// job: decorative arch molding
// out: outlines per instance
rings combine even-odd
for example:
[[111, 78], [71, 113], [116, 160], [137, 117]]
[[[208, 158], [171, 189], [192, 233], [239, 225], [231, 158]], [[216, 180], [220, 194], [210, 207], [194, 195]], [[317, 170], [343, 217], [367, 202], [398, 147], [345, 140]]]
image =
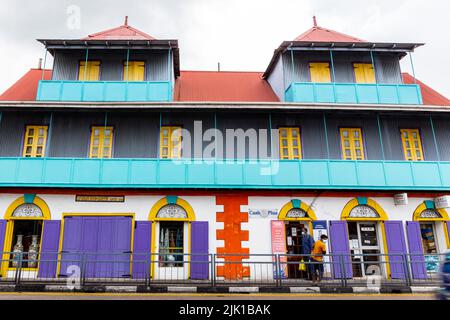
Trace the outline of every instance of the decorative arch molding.
[[[302, 201], [298, 199], [293, 199], [282, 207], [278, 216], [278, 220], [297, 221], [313, 221], [317, 220], [316, 215], [313, 209], [309, 205]], [[299, 212], [303, 211], [305, 214], [305, 216], [290, 216], [289, 213], [295, 211], [293, 210], [298, 210]]]
[[[447, 212], [445, 209], [436, 209], [434, 201], [428, 200], [426, 201], [425, 201], [416, 208], [413, 215], [413, 221], [448, 221], [450, 220]], [[440, 217], [434, 217], [430, 216], [426, 217], [422, 214], [427, 211], [429, 211], [437, 213]]]
[[[35, 195], [25, 194], [24, 196], [20, 197], [10, 204], [5, 213], [4, 218], [6, 220], [51, 220], [51, 215], [49, 207], [43, 199]], [[15, 216], [15, 211], [20, 207], [26, 205], [34, 205], [38, 207], [42, 213], [42, 216]]]
[[[341, 216], [341, 220], [356, 221], [385, 221], [389, 220], [387, 215], [383, 208], [375, 201], [369, 198], [362, 197], [358, 197], [349, 201], [343, 209]], [[372, 210], [378, 214], [378, 217], [352, 217], [352, 211], [356, 208], [360, 207], [366, 207]]]
[[[186, 201], [176, 196], [166, 196], [155, 203], [151, 209], [148, 219], [150, 221], [189, 221], [187, 222], [195, 221], [196, 219], [194, 211], [191, 205]], [[186, 217], [180, 218], [172, 218], [166, 217], [162, 218], [157, 216], [160, 210], [168, 206], [178, 206], [182, 208], [186, 213]]]

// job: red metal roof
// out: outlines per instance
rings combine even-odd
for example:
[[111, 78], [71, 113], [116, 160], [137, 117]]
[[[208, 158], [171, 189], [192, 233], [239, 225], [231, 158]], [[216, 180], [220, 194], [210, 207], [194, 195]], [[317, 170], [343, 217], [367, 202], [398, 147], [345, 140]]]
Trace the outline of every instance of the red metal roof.
[[[21, 78], [2, 94], [0, 96], [0, 101], [36, 101], [37, 89], [39, 81], [42, 80], [43, 69], [31, 69]], [[44, 80], [50, 80], [52, 77], [52, 70], [45, 70], [44, 75]]]
[[181, 71], [181, 75], [176, 81], [174, 101], [198, 101], [221, 102], [278, 102], [279, 100], [267, 82], [262, 77], [262, 72], [222, 72], [202, 71]]
[[[426, 105], [431, 105], [450, 106], [450, 100], [422, 82], [416, 79], [411, 75], [407, 73], [402, 73], [403, 80], [405, 84], [410, 84], [417, 83], [421, 88], [423, 103]], [[414, 83], [414, 79], [416, 80]]]
[[354, 37], [332, 30], [317, 26], [315, 26], [305, 32], [293, 40], [295, 41], [328, 42], [367, 42], [367, 41]]
[[111, 29], [92, 34], [87, 37], [81, 40], [156, 40], [155, 38], [143, 32], [128, 25], [128, 17], [126, 17], [124, 25]]

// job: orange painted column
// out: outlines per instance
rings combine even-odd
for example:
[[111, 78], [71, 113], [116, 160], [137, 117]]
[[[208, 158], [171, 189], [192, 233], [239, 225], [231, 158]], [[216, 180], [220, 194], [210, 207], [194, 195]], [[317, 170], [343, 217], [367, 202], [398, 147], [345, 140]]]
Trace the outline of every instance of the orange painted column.
[[224, 207], [223, 212], [216, 213], [216, 221], [224, 223], [224, 229], [216, 231], [217, 240], [224, 240], [224, 247], [217, 248], [217, 258], [223, 258], [225, 262], [221, 265], [217, 266], [217, 276], [222, 277], [227, 280], [237, 280], [250, 276], [250, 268], [242, 265], [242, 259], [249, 259], [249, 248], [242, 248], [242, 241], [249, 241], [249, 234], [248, 230], [241, 230], [241, 222], [248, 222], [248, 213], [241, 212], [240, 205], [248, 205], [248, 196], [236, 195], [224, 195], [216, 197], [216, 204]]

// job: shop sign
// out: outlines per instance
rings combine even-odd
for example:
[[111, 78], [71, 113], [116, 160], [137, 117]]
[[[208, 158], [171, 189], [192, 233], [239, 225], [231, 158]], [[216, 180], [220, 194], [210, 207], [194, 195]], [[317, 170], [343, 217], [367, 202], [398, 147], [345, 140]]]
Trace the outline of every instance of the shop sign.
[[278, 210], [276, 209], [249, 209], [248, 212], [250, 218], [260, 218], [277, 217], [278, 215]]
[[[276, 270], [274, 267], [274, 278], [287, 278], [287, 258], [286, 254], [287, 250], [286, 243], [286, 237], [285, 222], [278, 220], [276, 221], [271, 221], [271, 228], [272, 250], [272, 254], [277, 255], [275, 254], [280, 254], [280, 275], [276, 275]], [[276, 262], [274, 257], [272, 262]]]
[[450, 206], [450, 201], [449, 196], [442, 196], [434, 199], [436, 209], [442, 209], [449, 208]]
[[407, 205], [408, 203], [408, 194], [406, 193], [403, 193], [399, 194], [395, 194], [394, 197], [394, 202], [396, 206], [403, 205]]
[[81, 195], [76, 195], [76, 202], [124, 202], [126, 197], [122, 196], [109, 196]]

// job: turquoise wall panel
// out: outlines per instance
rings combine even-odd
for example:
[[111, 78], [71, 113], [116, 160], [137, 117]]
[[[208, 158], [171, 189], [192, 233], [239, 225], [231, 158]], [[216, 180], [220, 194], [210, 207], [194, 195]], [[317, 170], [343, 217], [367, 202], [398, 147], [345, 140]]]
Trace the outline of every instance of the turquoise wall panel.
[[378, 103], [378, 94], [377, 87], [372, 85], [365, 85], [361, 84], [356, 87], [358, 99], [359, 103], [366, 104], [374, 104]]
[[295, 102], [314, 103], [316, 100], [314, 92], [314, 84], [310, 83], [305, 83], [299, 84], [295, 83], [293, 87], [294, 92], [293, 93], [293, 102]]
[[298, 161], [280, 161], [278, 171], [273, 177], [273, 182], [275, 185], [290, 186], [298, 185], [300, 182], [300, 167]]
[[17, 167], [19, 163], [20, 162], [16, 159], [3, 159], [0, 163], [0, 181], [3, 183], [14, 183], [16, 179], [16, 173], [18, 172]]
[[379, 85], [378, 87], [379, 93], [380, 103], [385, 104], [399, 104], [398, 94], [396, 85]]
[[246, 163], [243, 168], [244, 172], [244, 180], [246, 185], [270, 185], [272, 177], [271, 173], [275, 173], [274, 171], [277, 169], [278, 163], [277, 161], [273, 162], [267, 161], [262, 161], [258, 162], [254, 162]]
[[310, 161], [306, 160], [301, 162], [301, 173], [302, 181], [304, 185], [317, 186], [324, 186], [330, 184], [329, 178], [329, 174], [327, 161]]
[[61, 96], [62, 86], [63, 86], [61, 82], [45, 82], [41, 81], [38, 88], [37, 100], [57, 101], [60, 100]]
[[127, 100], [130, 101], [136, 101], [134, 102], [141, 101], [147, 101], [147, 83], [141, 82], [129, 82], [128, 85]]
[[172, 99], [172, 87], [170, 83], [168, 82], [155, 82], [151, 83], [148, 83], [147, 94], [147, 101], [152, 101], [156, 102], [161, 101], [171, 101]]
[[128, 184], [128, 179], [129, 171], [128, 173], [129, 164], [127, 160], [109, 160], [107, 161], [102, 161], [101, 166], [102, 164], [102, 168], [101, 183], [104, 184], [115, 184], [113, 185], [122, 184]]
[[317, 83], [315, 89], [316, 102], [321, 103], [331, 103], [335, 102], [334, 86], [330, 83]]
[[101, 160], [97, 159], [78, 159], [74, 161], [73, 168], [73, 174], [72, 183], [77, 184], [87, 184], [100, 185], [100, 176]]
[[415, 162], [411, 163], [413, 171], [414, 179], [415, 184], [426, 186], [437, 186], [441, 185], [439, 170], [438, 164], [436, 163]]
[[383, 162], [361, 161], [357, 163], [358, 178], [360, 186], [365, 186], [369, 187], [374, 186], [385, 186], [385, 178], [383, 166]]
[[186, 166], [183, 161], [179, 160], [160, 160], [159, 165], [159, 184], [180, 185], [186, 185]]
[[330, 161], [329, 166], [331, 182], [334, 185], [346, 186], [347, 185], [358, 185], [358, 179], [356, 173], [356, 162], [352, 161]]
[[214, 180], [215, 170], [214, 162], [204, 162], [206, 161], [193, 161], [189, 164], [188, 175], [188, 184], [199, 185], [205, 185], [214, 184]]
[[126, 101], [126, 83], [120, 82], [107, 82], [103, 84], [105, 87], [103, 100], [106, 101]]
[[66, 183], [71, 180], [72, 166], [72, 160], [51, 158], [47, 160], [45, 164], [44, 175], [44, 179], [45, 183]]
[[445, 163], [441, 162], [439, 164], [442, 183], [445, 186], [450, 186], [450, 163], [446, 162]]
[[19, 165], [17, 178], [17, 182], [22, 183], [41, 183], [42, 175], [44, 164], [44, 162], [37, 158], [24, 158], [19, 160]]
[[385, 163], [385, 171], [387, 183], [390, 186], [403, 186], [414, 185], [414, 183], [412, 174], [412, 170], [409, 162], [401, 163], [398, 162], [394, 163]]
[[355, 85], [349, 84], [337, 84], [335, 85], [336, 95], [336, 102], [339, 103], [355, 103], [355, 105], [358, 101], [357, 102], [356, 90]]
[[83, 84], [80, 82], [68, 82], [63, 85], [61, 85], [61, 97], [57, 100], [72, 101], [81, 101], [82, 97], [82, 90]]
[[129, 169], [130, 175], [130, 182], [137, 185], [152, 185], [157, 183], [157, 161], [137, 160], [133, 160], [130, 164], [131, 168]]
[[104, 101], [104, 94], [105, 84], [101, 82], [84, 82], [83, 89], [83, 101]]
[[233, 160], [227, 161], [216, 163], [216, 183], [220, 185], [243, 185], [244, 181], [243, 180], [243, 169], [242, 161], [231, 161]]
[[400, 86], [398, 87], [399, 95], [399, 100], [401, 104], [422, 104], [421, 92], [419, 87], [417, 85], [415, 86]]

